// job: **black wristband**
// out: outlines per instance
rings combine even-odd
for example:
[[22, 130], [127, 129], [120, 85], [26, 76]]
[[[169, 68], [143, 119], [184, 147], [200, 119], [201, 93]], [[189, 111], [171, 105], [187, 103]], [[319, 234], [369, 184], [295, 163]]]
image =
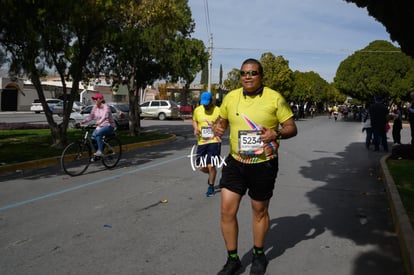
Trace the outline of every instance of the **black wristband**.
[[279, 140], [283, 138], [283, 137], [280, 131], [278, 130], [274, 131], [276, 132], [276, 140]]

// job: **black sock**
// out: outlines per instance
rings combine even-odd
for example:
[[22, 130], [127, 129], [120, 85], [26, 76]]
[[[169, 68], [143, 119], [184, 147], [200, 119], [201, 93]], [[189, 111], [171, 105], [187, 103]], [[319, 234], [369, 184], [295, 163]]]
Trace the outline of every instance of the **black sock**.
[[228, 252], [228, 256], [233, 259], [237, 259], [238, 257], [238, 253], [237, 249], [229, 251]]
[[264, 248], [262, 247], [258, 247], [254, 246], [253, 249], [253, 254], [259, 255], [264, 253]]

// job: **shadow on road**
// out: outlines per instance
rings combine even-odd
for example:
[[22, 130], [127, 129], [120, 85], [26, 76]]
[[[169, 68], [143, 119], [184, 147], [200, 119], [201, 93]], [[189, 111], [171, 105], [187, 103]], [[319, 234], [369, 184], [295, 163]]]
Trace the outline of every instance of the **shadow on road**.
[[[325, 230], [322, 224], [320, 224], [308, 214], [299, 214], [301, 215], [276, 218], [270, 221], [270, 229], [268, 233], [265, 246], [267, 251], [266, 255], [269, 262], [283, 254], [288, 249], [303, 241], [314, 238], [323, 233]], [[252, 249], [244, 254], [241, 259], [243, 266], [242, 272], [244, 272], [247, 266], [251, 264], [252, 256]]]
[[[395, 233], [384, 187], [379, 170], [379, 160], [383, 156], [382, 152], [367, 151], [362, 143], [351, 143], [343, 152], [337, 153], [335, 157], [322, 158], [310, 161], [309, 166], [301, 167], [300, 172], [304, 177], [309, 178], [316, 182], [324, 182], [324, 186], [315, 188], [307, 194], [309, 201], [318, 207], [320, 214], [310, 219], [317, 228], [323, 227], [337, 237], [348, 239], [359, 246], [365, 246], [364, 251], [355, 260], [353, 274], [361, 275], [374, 274], [404, 274], [403, 264], [399, 250], [395, 249], [398, 245], [398, 240]], [[368, 245], [373, 248], [366, 251]], [[288, 230], [287, 235], [292, 232]]]

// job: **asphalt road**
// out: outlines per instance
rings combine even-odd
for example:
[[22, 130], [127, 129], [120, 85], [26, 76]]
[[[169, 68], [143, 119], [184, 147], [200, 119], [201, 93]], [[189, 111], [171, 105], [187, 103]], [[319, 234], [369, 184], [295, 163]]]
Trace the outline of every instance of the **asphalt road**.
[[[0, 115], [0, 122], [13, 123], [21, 123], [21, 122], [37, 124], [35, 123], [47, 123], [46, 117], [44, 113], [41, 113], [37, 114], [33, 112], [26, 111], [24, 112], [1, 112]], [[53, 116], [56, 121], [60, 121], [63, 119], [57, 115], [53, 115]]]
[[[189, 154], [195, 141], [189, 120], [172, 125], [164, 124], [147, 126], [179, 134], [176, 142], [139, 149], [124, 153], [119, 166], [112, 170], [106, 170], [99, 164], [92, 165], [84, 175], [72, 178], [66, 175], [56, 166], [0, 176], [0, 274], [216, 274], [225, 262], [226, 254], [219, 226], [220, 192], [215, 197], [205, 198], [207, 175], [191, 169]], [[379, 160], [385, 153], [367, 151], [364, 146], [360, 123], [329, 120], [326, 116], [312, 119], [298, 121], [299, 135], [291, 140], [283, 140], [280, 149], [280, 170], [274, 197], [270, 206], [271, 226], [266, 243], [266, 253], [270, 261], [267, 274], [302, 275], [356, 275], [405, 274], [383, 183], [380, 178]], [[249, 274], [252, 242], [251, 225], [251, 213], [249, 199], [244, 197], [239, 212], [239, 252], [244, 266], [242, 274]], [[222, 157], [228, 153], [228, 139], [223, 140]], [[408, 129], [403, 129], [403, 142], [408, 142]]]

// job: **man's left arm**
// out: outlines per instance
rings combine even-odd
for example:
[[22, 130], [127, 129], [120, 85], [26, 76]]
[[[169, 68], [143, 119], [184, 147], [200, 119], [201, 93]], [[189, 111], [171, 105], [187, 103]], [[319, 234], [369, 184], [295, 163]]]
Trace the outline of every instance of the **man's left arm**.
[[281, 126], [280, 130], [267, 129], [263, 127], [260, 129], [262, 130], [262, 134], [260, 137], [263, 142], [268, 143], [269, 143], [273, 141], [283, 139], [287, 139], [293, 137], [297, 135], [297, 128], [293, 118], [290, 118], [284, 122], [280, 124]]
[[294, 117], [292, 117], [280, 124], [281, 126], [281, 128], [280, 129], [276, 131], [277, 135], [277, 139], [287, 139], [293, 137], [297, 135], [297, 127], [293, 118]]

